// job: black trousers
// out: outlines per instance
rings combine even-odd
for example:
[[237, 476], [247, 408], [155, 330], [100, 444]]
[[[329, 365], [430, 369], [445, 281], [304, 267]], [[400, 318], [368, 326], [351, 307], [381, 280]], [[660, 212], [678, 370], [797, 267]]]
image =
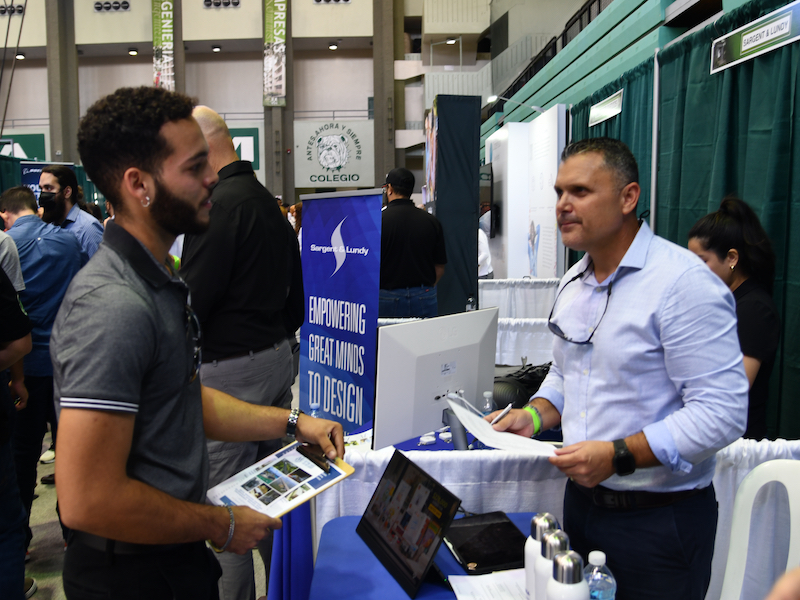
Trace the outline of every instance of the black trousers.
[[42, 452], [42, 442], [46, 432], [48, 415], [53, 402], [53, 376], [42, 377], [26, 376], [25, 383], [29, 396], [26, 408], [17, 412], [14, 436], [14, 455], [18, 486], [23, 504], [28, 516], [25, 524], [26, 538], [26, 549], [32, 538], [32, 533], [29, 526], [29, 518], [36, 484], [38, 459]]
[[607, 563], [618, 584], [616, 600], [704, 600], [710, 580], [718, 510], [713, 485], [709, 485], [700, 493], [665, 507], [629, 510], [602, 508], [594, 505], [591, 499], [582, 493], [569, 481], [566, 487], [564, 503], [564, 529], [569, 536], [571, 547], [586, 560], [591, 550], [603, 550], [607, 556]]
[[116, 554], [93, 549], [76, 540], [70, 542], [65, 556], [63, 579], [65, 594], [68, 600], [93, 600], [97, 599], [130, 600], [219, 600], [217, 582], [221, 574], [221, 569], [212, 551], [201, 542], [180, 545], [173, 549], [139, 554]]

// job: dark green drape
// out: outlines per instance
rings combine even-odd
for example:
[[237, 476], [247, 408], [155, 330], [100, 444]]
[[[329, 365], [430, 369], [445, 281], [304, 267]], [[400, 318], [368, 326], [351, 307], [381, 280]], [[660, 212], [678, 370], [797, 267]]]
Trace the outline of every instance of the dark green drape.
[[[576, 141], [589, 138], [608, 137], [621, 140], [630, 148], [636, 158], [639, 169], [639, 181], [642, 191], [637, 208], [637, 215], [650, 208], [650, 185], [652, 154], [652, 134], [653, 82], [654, 64], [653, 59], [649, 59], [624, 74], [618, 79], [601, 88], [572, 108], [572, 140]], [[623, 88], [623, 108], [621, 114], [589, 128], [589, 115], [591, 106], [609, 97]]]
[[724, 195], [737, 194], [753, 207], [776, 248], [777, 264], [774, 298], [782, 319], [782, 339], [772, 379], [768, 419], [770, 437], [800, 438], [800, 404], [794, 400], [800, 387], [800, 269], [796, 258], [800, 252], [797, 236], [790, 233], [800, 231], [800, 93], [797, 74], [800, 63], [800, 46], [797, 42], [710, 76], [711, 41], [788, 3], [784, 0], [755, 0], [719, 19], [716, 23], [658, 54], [661, 69], [659, 163], [656, 229], [658, 234], [685, 246], [689, 229], [700, 217], [717, 209]]
[[[652, 126], [654, 59], [648, 59], [574, 106], [571, 111], [572, 121], [572, 140], [577, 141], [589, 138], [608, 137], [620, 140], [627, 144], [636, 158], [639, 169], [639, 182], [642, 190], [637, 207], [637, 214], [641, 214], [650, 208], [650, 191], [652, 152]], [[589, 117], [591, 106], [609, 97], [623, 88], [623, 108], [621, 113], [593, 127], [589, 127]], [[574, 264], [584, 253], [569, 250], [569, 265]]]
[[4, 191], [12, 187], [21, 185], [21, 165], [22, 159], [12, 157], [0, 156], [0, 192]]

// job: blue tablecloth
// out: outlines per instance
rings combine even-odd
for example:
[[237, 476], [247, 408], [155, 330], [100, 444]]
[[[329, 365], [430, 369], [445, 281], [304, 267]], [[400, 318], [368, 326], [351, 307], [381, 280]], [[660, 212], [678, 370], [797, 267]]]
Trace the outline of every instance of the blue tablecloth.
[[[309, 600], [364, 600], [368, 599], [385, 600], [407, 600], [408, 596], [358, 535], [355, 529], [361, 517], [351, 516], [338, 518], [328, 522], [323, 529], [311, 586]], [[424, 600], [453, 600], [456, 596], [444, 582], [434, 583], [425, 581], [416, 598]], [[435, 559], [438, 567], [446, 575], [466, 575], [465, 571], [457, 562], [447, 547], [442, 543]], [[508, 515], [521, 531], [529, 531], [532, 513], [514, 513]]]

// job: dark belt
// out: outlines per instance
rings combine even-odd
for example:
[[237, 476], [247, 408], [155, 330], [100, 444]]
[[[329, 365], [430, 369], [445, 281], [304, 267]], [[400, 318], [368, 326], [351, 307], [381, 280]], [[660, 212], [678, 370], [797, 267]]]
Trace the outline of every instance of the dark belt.
[[203, 358], [202, 363], [205, 364], [227, 360], [231, 359], [240, 358], [255, 354], [271, 349], [276, 349], [287, 339], [285, 338], [275, 343], [269, 344], [257, 349], [243, 351], [227, 355], [223, 357], [212, 359]]
[[704, 488], [673, 492], [621, 491], [612, 490], [602, 486], [591, 488], [584, 487], [571, 480], [567, 483], [572, 485], [579, 492], [590, 499], [595, 506], [608, 509], [630, 510], [639, 509], [660, 508], [668, 506], [706, 491], [708, 487]]
[[187, 547], [189, 544], [139, 544], [123, 542], [99, 536], [76, 530], [72, 530], [69, 544], [78, 543], [95, 550], [112, 554], [122, 554], [126, 555], [139, 554], [150, 554], [171, 551]]

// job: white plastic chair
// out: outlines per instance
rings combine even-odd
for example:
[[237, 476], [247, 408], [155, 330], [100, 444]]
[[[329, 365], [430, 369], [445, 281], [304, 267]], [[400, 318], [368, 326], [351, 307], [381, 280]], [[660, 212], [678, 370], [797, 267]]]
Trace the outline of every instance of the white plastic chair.
[[790, 542], [786, 570], [800, 565], [800, 461], [796, 460], [777, 459], [765, 462], [755, 467], [743, 480], [735, 496], [728, 555], [722, 589], [720, 598], [726, 600], [739, 600], [743, 584], [749, 544], [751, 515], [758, 492], [767, 483], [777, 481], [783, 484], [788, 492], [790, 512]]

